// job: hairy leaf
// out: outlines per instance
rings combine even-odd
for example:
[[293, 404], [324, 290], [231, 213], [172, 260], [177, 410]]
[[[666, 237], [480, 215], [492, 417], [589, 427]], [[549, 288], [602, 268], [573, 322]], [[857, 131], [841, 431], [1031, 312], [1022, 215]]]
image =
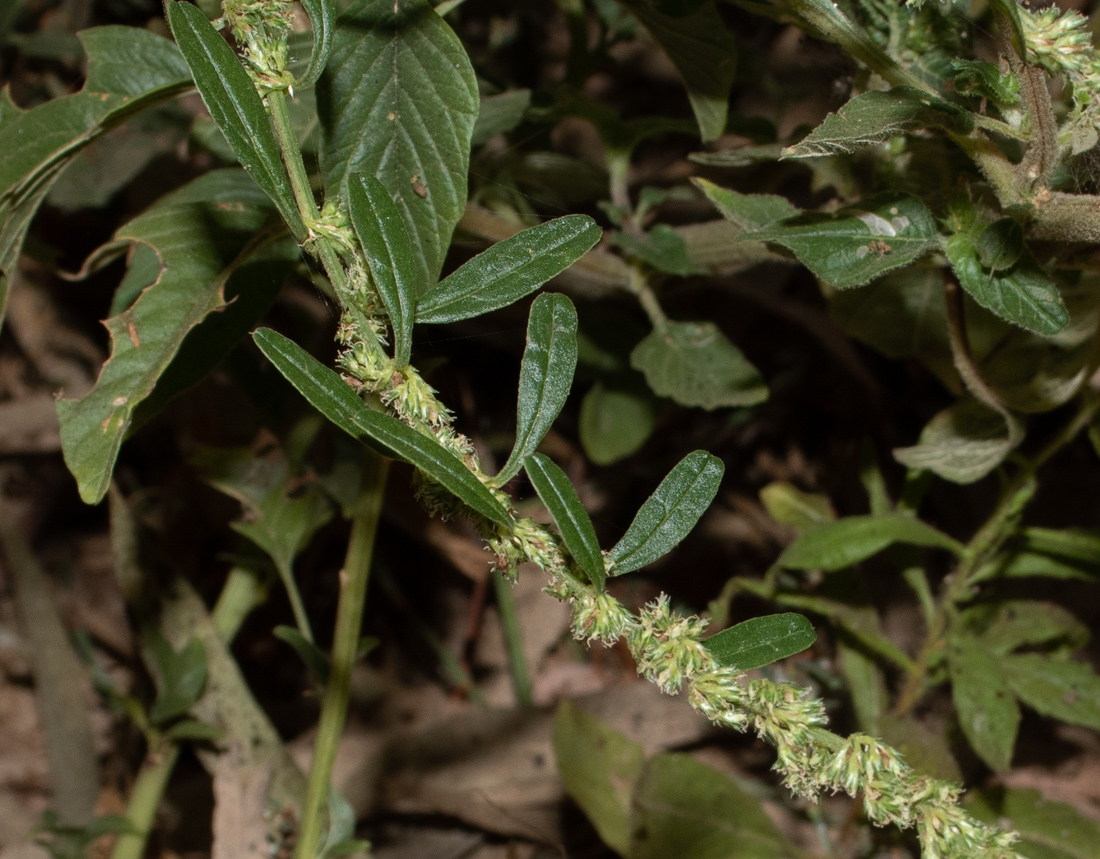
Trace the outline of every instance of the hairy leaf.
[[425, 288], [437, 280], [454, 227], [465, 209], [471, 137], [479, 106], [476, 77], [461, 42], [426, 0], [359, 0], [338, 18], [330, 57], [317, 86], [318, 112], [322, 128], [321, 164], [327, 194], [333, 199], [345, 196], [349, 178], [356, 174], [372, 175], [396, 195], [396, 204], [408, 228], [413, 245], [418, 249], [416, 282]]
[[794, 613], [783, 613], [750, 619], [705, 639], [704, 645], [720, 665], [740, 671], [748, 671], [765, 666], [803, 651], [816, 642], [816, 634], [810, 622], [804, 616]]
[[299, 213], [270, 121], [252, 81], [233, 51], [202, 12], [194, 5], [184, 2], [170, 2], [167, 9], [169, 22], [178, 45], [186, 60], [204, 102], [243, 167], [272, 200], [295, 236], [302, 239], [306, 232]]
[[844, 209], [834, 215], [808, 214], [782, 221], [744, 235], [743, 239], [775, 242], [789, 249], [820, 279], [839, 289], [860, 286], [887, 272], [909, 264], [940, 245], [933, 216], [919, 199], [907, 195], [883, 194], [861, 202], [857, 207]]
[[775, 195], [751, 194], [743, 194], [719, 186], [703, 178], [693, 178], [692, 182], [702, 191], [724, 217], [742, 230], [748, 231], [760, 229], [781, 220], [794, 217], [800, 214], [800, 210], [783, 197]]
[[254, 335], [255, 342], [277, 369], [314, 407], [343, 431], [360, 440], [372, 440], [398, 457], [408, 461], [468, 505], [472, 510], [501, 525], [509, 524], [510, 518], [506, 509], [466, 466], [458, 456], [389, 415], [374, 411], [361, 401], [337, 373], [321, 364], [291, 340], [269, 329], [259, 329]]
[[669, 321], [663, 330], [655, 330], [636, 346], [631, 355], [631, 366], [643, 373], [652, 390], [659, 395], [669, 397], [683, 405], [713, 409], [721, 407], [753, 405], [767, 399], [768, 389], [756, 369], [713, 322], [681, 322]]
[[1038, 653], [1024, 653], [1004, 657], [1000, 662], [1009, 685], [1020, 700], [1041, 714], [1072, 724], [1082, 725], [1094, 729], [1100, 729], [1100, 679], [1088, 664], [1049, 657]]
[[973, 400], [963, 400], [936, 415], [923, 430], [917, 445], [893, 450], [895, 459], [910, 468], [928, 470], [947, 480], [961, 484], [968, 484], [980, 479], [996, 468], [1022, 439], [1022, 431], [1017, 421], [1007, 426], [1005, 416]]
[[1011, 829], [1021, 836], [1020, 841], [1012, 848], [1029, 859], [1094, 859], [1097, 845], [1100, 841], [1100, 823], [1083, 815], [1070, 805], [1045, 799], [1038, 790], [1019, 790], [996, 787], [967, 792], [965, 803], [966, 810], [985, 823]]
[[502, 485], [517, 474], [528, 457], [533, 454], [561, 410], [569, 394], [577, 361], [577, 315], [572, 303], [567, 297], [555, 294], [543, 294], [532, 303], [527, 332], [527, 342], [520, 371], [516, 440], [508, 460], [497, 476], [497, 482]]
[[953, 697], [957, 710], [959, 723], [971, 747], [992, 769], [1003, 772], [1010, 768], [1020, 719], [1020, 710], [1000, 668], [1000, 659], [978, 640], [969, 636], [955, 636], [950, 643], [949, 662]]
[[599, 241], [602, 232], [591, 218], [581, 215], [567, 215], [527, 229], [493, 245], [464, 264], [424, 295], [417, 304], [417, 321], [424, 323], [447, 323], [475, 317], [509, 305], [534, 291], [577, 261]]
[[960, 555], [964, 549], [957, 541], [910, 515], [901, 512], [882, 515], [852, 516], [815, 527], [802, 533], [780, 556], [779, 563], [789, 569], [820, 569], [826, 571], [836, 571], [865, 560], [896, 543], [946, 549]]
[[666, 224], [657, 224], [643, 237], [638, 237], [626, 232], [615, 233], [611, 242], [625, 251], [632, 257], [659, 271], [681, 277], [687, 277], [704, 273], [705, 269], [690, 259], [685, 241], [673, 228]]
[[394, 336], [394, 355], [398, 369], [406, 368], [410, 359], [416, 298], [418, 294], [416, 257], [400, 212], [386, 188], [374, 176], [358, 175], [351, 178], [348, 188], [349, 215], [366, 257], [371, 276], [389, 316]]
[[335, 14], [335, 0], [301, 0], [302, 6], [309, 16], [312, 27], [312, 50], [307, 68], [295, 81], [295, 85], [303, 90], [314, 86], [320, 77], [331, 53]]
[[668, 552], [686, 537], [712, 502], [718, 490], [724, 471], [724, 465], [719, 459], [704, 451], [694, 451], [686, 456], [665, 478], [643, 505], [624, 536], [608, 553], [614, 563], [610, 575], [619, 575], [636, 570], [656, 560]]
[[536, 453], [524, 461], [524, 468], [539, 496], [552, 515], [568, 551], [598, 591], [603, 592], [606, 577], [605, 564], [591, 520], [580, 501], [571, 482], [564, 472], [546, 456]]
[[632, 392], [605, 388], [602, 383], [597, 382], [585, 395], [581, 404], [579, 418], [579, 436], [586, 455], [595, 465], [609, 465], [637, 452], [651, 435], [655, 426], [654, 408], [648, 397]]
[[851, 152], [860, 147], [882, 142], [908, 131], [929, 128], [942, 128], [957, 134], [968, 134], [974, 125], [973, 115], [962, 108], [910, 86], [899, 86], [887, 91], [874, 90], [853, 98], [836, 113], [827, 116], [824, 122], [798, 143], [784, 150], [783, 157], [816, 157]]

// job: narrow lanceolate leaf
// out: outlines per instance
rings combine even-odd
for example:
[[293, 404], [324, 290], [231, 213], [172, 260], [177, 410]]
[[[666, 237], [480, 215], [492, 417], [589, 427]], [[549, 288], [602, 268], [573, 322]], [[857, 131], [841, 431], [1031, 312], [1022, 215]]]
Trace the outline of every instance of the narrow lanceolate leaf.
[[185, 2], [169, 2], [168, 18], [176, 41], [187, 62], [204, 102], [241, 164], [258, 185], [271, 197], [294, 235], [300, 239], [305, 236], [305, 229], [297, 209], [270, 120], [248, 74], [233, 51], [197, 6]]
[[969, 636], [959, 636], [951, 641], [949, 660], [953, 696], [961, 728], [972, 748], [993, 770], [1004, 771], [1010, 768], [1020, 719], [1020, 709], [1000, 668], [1000, 658], [985, 648], [979, 640]]
[[783, 157], [813, 157], [852, 152], [860, 147], [882, 142], [910, 130], [930, 128], [942, 128], [958, 134], [966, 134], [972, 129], [974, 120], [970, 112], [913, 87], [899, 86], [887, 91], [871, 91], [853, 98], [836, 113], [827, 115], [825, 121], [797, 144], [784, 150]]
[[395, 359], [399, 369], [408, 365], [411, 353], [411, 338], [417, 291], [417, 267], [413, 250], [402, 216], [386, 188], [372, 176], [360, 175], [352, 178], [348, 187], [349, 215], [366, 257], [372, 278], [389, 316], [394, 335]]
[[719, 459], [704, 451], [694, 451], [686, 456], [665, 478], [641, 508], [624, 536], [609, 552], [613, 564], [611, 575], [620, 575], [640, 568], [656, 560], [668, 552], [687, 536], [715, 497], [724, 472], [724, 465]]
[[753, 670], [801, 652], [811, 646], [817, 639], [812, 625], [804, 616], [794, 613], [783, 613], [751, 619], [715, 634], [704, 641], [704, 645], [721, 665], [741, 671]]
[[254, 341], [279, 371], [320, 413], [353, 438], [365, 441], [369, 439], [409, 462], [451, 492], [476, 512], [501, 525], [510, 524], [508, 511], [464, 464], [460, 458], [430, 438], [417, 432], [393, 417], [372, 410], [355, 394], [337, 373], [321, 364], [291, 340], [269, 329], [259, 329], [254, 335]]
[[82, 91], [55, 99], [25, 111], [11, 103], [7, 90], [0, 92], [0, 322], [4, 315], [8, 296], [28, 228], [41, 203], [64, 168], [91, 142], [142, 110], [174, 97], [191, 86], [190, 74], [179, 50], [168, 40], [147, 31], [130, 27], [113, 26], [89, 29], [78, 34], [87, 54], [88, 74]]
[[[1004, 269], [982, 264], [981, 253], [984, 249], [987, 258], [1001, 257], [1005, 254], [994, 254], [986, 248], [992, 244], [988, 240], [979, 245], [963, 234], [955, 234], [947, 242], [947, 255], [962, 287], [980, 304], [1007, 321], [1041, 335], [1050, 336], [1062, 330], [1069, 323], [1069, 314], [1054, 281], [1038, 265], [1026, 247], [1017, 253], [1012, 265]], [[979, 240], [984, 239], [989, 235], [984, 232]]]
[[524, 462], [526, 472], [539, 496], [552, 515], [568, 551], [598, 591], [603, 591], [606, 577], [604, 561], [592, 522], [580, 501], [570, 480], [560, 468], [544, 455], [536, 453]]
[[810, 529], [801, 534], [780, 556], [779, 563], [789, 569], [820, 569], [824, 571], [836, 571], [867, 559], [895, 543], [929, 547], [943, 548], [960, 555], [964, 549], [959, 542], [912, 516], [900, 513], [848, 517]]
[[437, 281], [454, 227], [465, 209], [471, 138], [479, 106], [477, 80], [462, 43], [426, 0], [358, 0], [338, 19], [328, 63], [317, 85], [318, 113], [322, 132], [321, 163], [327, 195], [333, 199], [345, 195], [349, 177], [359, 174], [373, 175], [397, 196], [396, 203], [408, 227], [417, 255], [417, 282], [426, 286]]
[[572, 303], [567, 297], [556, 294], [539, 295], [532, 305], [527, 332], [527, 343], [521, 365], [517, 411], [517, 436], [511, 455], [497, 476], [497, 482], [502, 485], [516, 475], [526, 459], [531, 456], [561, 410], [569, 394], [577, 361], [577, 315]]
[[866, 200], [854, 207], [842, 210], [834, 215], [815, 213], [784, 220], [743, 236], [745, 240], [775, 242], [787, 248], [820, 279], [839, 289], [860, 286], [885, 273], [908, 264], [940, 246], [934, 219], [923, 203], [913, 196], [885, 194]]
[[331, 51], [334, 28], [335, 8], [333, 0], [301, 0], [302, 6], [310, 18], [313, 35], [313, 45], [308, 67], [294, 83], [298, 88], [305, 89], [314, 86], [318, 80], [326, 64]]
[[265, 246], [256, 234], [273, 213], [268, 199], [241, 170], [220, 170], [207, 174], [167, 196], [118, 231], [114, 239], [147, 244], [159, 255], [160, 275], [127, 310], [105, 322], [111, 337], [111, 357], [102, 369], [94, 388], [80, 400], [60, 400], [57, 405], [65, 461], [76, 479], [83, 500], [96, 504], [105, 494], [122, 440], [131, 426], [136, 408], [147, 398], [170, 365], [188, 334], [212, 312], [225, 307], [225, 287], [229, 277]]
[[417, 306], [417, 321], [425, 323], [449, 323], [475, 317], [509, 305], [534, 291], [577, 261], [599, 241], [602, 231], [590, 217], [582, 215], [567, 215], [527, 229], [493, 245], [461, 266], [422, 297]]

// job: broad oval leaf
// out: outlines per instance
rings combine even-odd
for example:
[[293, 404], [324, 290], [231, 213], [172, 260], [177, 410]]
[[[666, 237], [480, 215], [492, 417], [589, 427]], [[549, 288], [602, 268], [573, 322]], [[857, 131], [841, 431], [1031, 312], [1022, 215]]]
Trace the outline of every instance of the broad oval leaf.
[[498, 524], [508, 526], [511, 521], [509, 513], [457, 456], [442, 447], [434, 440], [417, 432], [395, 418], [372, 410], [355, 394], [337, 373], [321, 364], [293, 341], [269, 329], [258, 329], [253, 338], [261, 350], [282, 374], [319, 412], [352, 437], [361, 440], [367, 437], [413, 465], [447, 489], [476, 512]]
[[1048, 799], [1037, 790], [1006, 789], [1003, 785], [968, 791], [964, 803], [966, 810], [979, 820], [994, 826], [1011, 829], [1020, 835], [1020, 840], [1012, 848], [1020, 855], [1037, 859], [1094, 859], [1100, 839], [1100, 824], [1094, 819], [1086, 816], [1070, 805]]
[[714, 499], [724, 473], [724, 464], [716, 457], [702, 450], [689, 453], [665, 478], [643, 505], [624, 536], [610, 551], [609, 555], [614, 564], [610, 571], [611, 575], [619, 575], [636, 570], [656, 560], [668, 552], [687, 536]]
[[1054, 658], [1041, 653], [1021, 653], [1004, 657], [1000, 664], [1009, 685], [1017, 697], [1040, 714], [1066, 722], [1100, 730], [1100, 678], [1087, 663]]
[[426, 0], [359, 0], [338, 18], [329, 60], [316, 88], [322, 139], [320, 158], [327, 196], [333, 199], [344, 196], [349, 177], [360, 173], [374, 176], [393, 192], [417, 252], [417, 283], [426, 287], [438, 278], [454, 227], [465, 209], [471, 138], [479, 106], [477, 80], [462, 43]]
[[269, 118], [249, 76], [233, 51], [198, 7], [186, 2], [169, 2], [168, 17], [174, 37], [190, 68], [197, 87], [213, 118], [246, 171], [272, 199], [294, 235], [301, 240], [306, 232], [298, 211]]
[[386, 188], [371, 175], [359, 175], [352, 178], [348, 187], [349, 215], [366, 257], [372, 278], [389, 316], [394, 336], [395, 360], [399, 369], [407, 366], [411, 356], [412, 331], [417, 291], [415, 255], [401, 214]]
[[591, 520], [579, 499], [571, 482], [564, 472], [546, 456], [535, 453], [524, 462], [526, 472], [540, 498], [552, 515], [568, 551], [598, 591], [603, 592], [606, 577], [605, 564]]
[[643, 446], [654, 430], [656, 419], [653, 398], [648, 392], [637, 393], [630, 391], [607, 389], [598, 381], [585, 395], [581, 404], [579, 418], [579, 436], [586, 455], [594, 465], [609, 465], [635, 453]]
[[509, 305], [534, 291], [577, 261], [599, 241], [602, 231], [589, 216], [569, 215], [531, 227], [493, 245], [467, 262], [421, 297], [417, 307], [417, 321], [424, 323], [449, 323], [475, 317]]
[[949, 662], [953, 698], [957, 711], [959, 724], [971, 747], [994, 770], [1003, 772], [1009, 769], [1021, 716], [1019, 707], [1000, 668], [1001, 658], [972, 636], [954, 636], [950, 643]]
[[895, 543], [947, 549], [960, 556], [965, 548], [957, 541], [910, 515], [899, 513], [846, 517], [835, 522], [827, 523], [803, 532], [780, 556], [779, 563], [787, 569], [820, 569], [827, 572], [839, 570], [867, 559]]
[[912, 263], [923, 255], [939, 247], [939, 239], [934, 219], [922, 201], [909, 195], [883, 194], [869, 199], [833, 215], [812, 213], [774, 223], [760, 230], [742, 235], [741, 239], [774, 242], [787, 248], [820, 279], [839, 289], [860, 286], [885, 273]]
[[313, 48], [307, 68], [295, 82], [296, 87], [304, 89], [314, 86], [320, 77], [327, 62], [331, 50], [334, 27], [335, 9], [333, 0], [301, 0], [302, 6], [310, 18], [312, 28]]
[[497, 476], [498, 485], [505, 483], [517, 474], [526, 459], [532, 455], [561, 410], [569, 394], [577, 361], [577, 315], [572, 303], [566, 296], [555, 294], [543, 294], [532, 303], [527, 332], [527, 343], [521, 365], [517, 411], [517, 436], [511, 455]]
[[816, 634], [812, 625], [804, 616], [789, 612], [750, 619], [709, 637], [703, 642], [705, 647], [722, 666], [744, 671], [760, 668], [803, 651], [816, 642]]

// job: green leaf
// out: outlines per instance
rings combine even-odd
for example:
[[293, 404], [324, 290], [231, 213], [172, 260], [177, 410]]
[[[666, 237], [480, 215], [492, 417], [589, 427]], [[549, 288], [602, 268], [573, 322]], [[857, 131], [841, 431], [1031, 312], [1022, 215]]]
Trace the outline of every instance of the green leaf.
[[721, 407], [754, 405], [765, 400], [769, 392], [757, 370], [713, 322], [682, 322], [668, 321], [663, 330], [653, 330], [631, 353], [631, 366], [644, 374], [649, 385], [656, 394], [671, 398], [682, 405], [700, 407], [710, 410]]
[[976, 574], [976, 578], [1040, 576], [1067, 579], [1094, 579], [1100, 576], [1100, 536], [1093, 532], [1077, 530], [1059, 530], [1033, 527], [1024, 529], [1019, 538], [1009, 544], [1007, 551]]
[[425, 0], [359, 0], [338, 18], [330, 57], [316, 89], [322, 136], [320, 159], [328, 198], [344, 197], [349, 178], [356, 174], [372, 175], [397, 195], [396, 202], [417, 251], [416, 283], [426, 286], [436, 282], [450, 242], [452, 231], [465, 209], [471, 137], [479, 105], [476, 77], [461, 42]]
[[778, 481], [769, 484], [760, 490], [759, 494], [762, 504], [774, 520], [800, 532], [812, 527], [834, 521], [837, 517], [827, 495], [803, 492], [787, 482]]
[[591, 218], [581, 215], [569, 215], [531, 227], [493, 245], [464, 264], [420, 298], [417, 308], [417, 321], [424, 323], [449, 323], [475, 317], [509, 305], [534, 291], [577, 261], [599, 241], [602, 232]]
[[65, 461], [77, 481], [81, 496], [87, 503], [97, 503], [106, 492], [122, 440], [130, 429], [136, 410], [172, 362], [189, 332], [213, 311], [226, 307], [224, 291], [229, 278], [273, 237], [256, 234], [272, 212], [267, 198], [241, 170], [211, 171], [163, 199], [116, 232], [115, 240], [139, 242], [154, 248], [161, 260], [160, 276], [127, 311], [106, 321], [113, 350], [93, 389], [80, 400], [60, 400], [57, 405]]
[[402, 216], [386, 188], [371, 175], [352, 176], [348, 186], [348, 198], [350, 218], [366, 257], [372, 278], [389, 316], [394, 334], [394, 353], [398, 370], [406, 367], [410, 361], [413, 322], [418, 291], [415, 256]]
[[544, 455], [536, 453], [525, 460], [524, 468], [537, 493], [552, 515], [568, 551], [599, 592], [604, 590], [606, 576], [605, 563], [591, 520], [580, 501], [570, 480], [560, 468]]
[[785, 220], [744, 235], [742, 239], [776, 242], [790, 250], [819, 278], [837, 289], [860, 286], [887, 272], [910, 264], [926, 253], [940, 247], [934, 218], [921, 201], [908, 195], [884, 194], [865, 200], [856, 207], [843, 209], [834, 215], [812, 213]]
[[652, 433], [655, 426], [654, 408], [649, 398], [626, 391], [606, 389], [602, 383], [597, 382], [586, 394], [581, 403], [579, 418], [579, 436], [586, 455], [594, 465], [609, 465], [635, 453], [641, 448]]
[[751, 619], [724, 630], [706, 639], [703, 644], [720, 665], [740, 671], [747, 671], [762, 667], [806, 650], [816, 641], [816, 634], [810, 622], [804, 616], [794, 613], [782, 613]]
[[983, 648], [1000, 658], [1023, 646], [1044, 646], [1047, 650], [1060, 644], [1069, 650], [1076, 650], [1085, 645], [1090, 638], [1088, 627], [1067, 610], [1055, 604], [1033, 600], [1007, 600], [989, 604], [982, 604], [968, 609], [961, 614], [960, 621], [979, 639]]
[[1087, 664], [1048, 657], [1037, 653], [1009, 655], [1000, 660], [1002, 670], [1012, 690], [1020, 700], [1041, 714], [1072, 724], [1082, 725], [1094, 729], [1100, 729], [1100, 679]]
[[205, 104], [245, 170], [273, 201], [294, 235], [300, 239], [306, 234], [281, 157], [271, 123], [251, 79], [233, 51], [202, 12], [195, 6], [185, 2], [169, 2], [167, 12], [173, 34], [187, 62]]
[[331, 53], [334, 27], [335, 7], [333, 0], [301, 0], [302, 6], [308, 15], [312, 26], [313, 42], [309, 63], [306, 69], [295, 81], [295, 86], [303, 90], [314, 86], [320, 77]]
[[641, 22], [666, 53], [681, 75], [704, 143], [714, 141], [725, 131], [730, 91], [735, 78], [736, 68], [737, 44], [712, 2], [701, 5], [689, 14], [677, 16], [662, 13], [645, 0], [620, 0]]
[[272, 634], [292, 648], [305, 665], [316, 682], [322, 687], [327, 685], [331, 669], [331, 665], [328, 656], [315, 644], [306, 638], [295, 628], [285, 625], [278, 625], [274, 629]]
[[495, 479], [500, 486], [517, 474], [527, 458], [532, 455], [560, 412], [569, 394], [577, 361], [577, 315], [572, 303], [567, 297], [555, 294], [542, 294], [533, 302], [528, 322], [527, 341], [520, 372], [516, 440], [509, 458]]
[[166, 738], [176, 742], [186, 741], [199, 742], [215, 742], [225, 738], [226, 732], [217, 726], [194, 719], [184, 719], [173, 724], [165, 734]]
[[1081, 814], [1069, 804], [1045, 800], [1038, 790], [1017, 790], [996, 787], [969, 791], [964, 801], [967, 811], [983, 822], [1013, 830], [1021, 836], [1020, 840], [1012, 848], [1028, 859], [1094, 859], [1100, 839], [1100, 823]]
[[1017, 419], [1006, 425], [1005, 416], [974, 400], [967, 399], [959, 402], [936, 415], [923, 430], [916, 446], [894, 449], [893, 454], [896, 460], [910, 468], [928, 470], [949, 481], [961, 484], [968, 484], [979, 480], [996, 468], [1023, 438], [1022, 429]]
[[11, 102], [7, 90], [0, 91], [0, 321], [4, 318], [9, 291], [17, 272], [17, 262], [32, 218], [62, 171], [88, 144], [142, 110], [171, 99], [191, 86], [190, 75], [178, 49], [168, 40], [139, 28], [115, 26], [90, 29], [78, 34], [87, 54], [88, 72], [83, 90], [22, 111]]
[[1019, 83], [1012, 74], [1002, 74], [997, 64], [981, 60], [953, 59], [950, 67], [957, 72], [954, 79], [956, 91], [962, 93], [976, 93], [1000, 106], [1010, 106], [1020, 103]]
[[692, 182], [699, 188], [725, 218], [744, 231], [761, 229], [778, 221], [794, 217], [800, 214], [800, 210], [783, 197], [774, 195], [750, 194], [741, 194], [733, 190], [722, 188], [704, 178], [693, 178]]
[[[1021, 247], [1018, 260], [1010, 269], [984, 268], [980, 256], [982, 251], [966, 234], [958, 233], [948, 240], [946, 252], [961, 285], [978, 303], [1006, 321], [1045, 336], [1053, 335], [1065, 328], [1069, 321], [1069, 314], [1054, 281], [1041, 269], [1028, 251]], [[996, 238], [983, 241], [985, 233], [979, 239], [988, 254]]]
[[1002, 772], [1009, 769], [1020, 720], [1020, 710], [1000, 668], [1000, 658], [985, 647], [982, 642], [970, 636], [960, 635], [952, 638], [949, 651], [949, 663], [953, 697], [962, 730], [972, 748], [994, 770]]
[[720, 859], [796, 859], [804, 855], [783, 838], [756, 798], [743, 791], [727, 776], [683, 754], [660, 754], [651, 759], [645, 767], [634, 794], [632, 835], [629, 856], [633, 859], [667, 859], [671, 857], [691, 857]]
[[527, 89], [516, 89], [481, 99], [479, 113], [473, 130], [471, 143], [474, 147], [483, 144], [494, 136], [513, 130], [523, 119], [531, 100], [531, 91]]
[[621, 575], [638, 569], [656, 560], [670, 551], [686, 537], [712, 502], [718, 490], [724, 471], [723, 461], [702, 450], [690, 453], [674, 467], [640, 509], [624, 536], [608, 553], [612, 562], [611, 575]]
[[997, 269], [1006, 269], [1012, 267], [1020, 258], [1024, 251], [1024, 237], [1022, 227], [1013, 218], [1002, 218], [985, 227], [974, 243], [981, 265], [986, 268]]
[[205, 649], [197, 638], [193, 638], [177, 653], [173, 651], [170, 644], [161, 636], [156, 635], [151, 649], [158, 668], [158, 695], [148, 714], [149, 721], [154, 725], [162, 725], [185, 714], [198, 700], [204, 691], [207, 679], [207, 662]]
[[644, 748], [577, 707], [567, 698], [558, 705], [553, 724], [553, 742], [556, 761], [565, 790], [579, 805], [605, 844], [623, 855], [628, 855], [630, 840], [631, 798], [645, 763]]
[[507, 510], [454, 453], [440, 446], [435, 439], [422, 435], [391, 416], [371, 410], [349, 387], [337, 373], [321, 364], [291, 340], [269, 329], [258, 329], [253, 338], [261, 350], [283, 375], [314, 407], [343, 431], [362, 441], [372, 440], [412, 464], [468, 505], [471, 509], [498, 524], [508, 526], [511, 520]]
[[910, 86], [899, 86], [887, 91], [874, 90], [852, 98], [836, 113], [829, 114], [824, 122], [798, 143], [784, 150], [783, 157], [818, 157], [851, 152], [858, 148], [882, 142], [909, 131], [931, 128], [941, 128], [956, 134], [968, 134], [975, 125], [972, 114], [964, 109]]
[[904, 513], [893, 513], [884, 515], [853, 516], [815, 527], [801, 534], [780, 556], [778, 563], [789, 569], [820, 569], [827, 572], [837, 571], [867, 559], [896, 543], [946, 549], [961, 556], [964, 548], [959, 542], [912, 516]]
[[690, 260], [685, 240], [668, 224], [658, 224], [642, 237], [623, 232], [613, 234], [612, 243], [626, 251], [629, 255], [659, 271], [679, 277], [687, 277], [704, 273], [706, 269]]

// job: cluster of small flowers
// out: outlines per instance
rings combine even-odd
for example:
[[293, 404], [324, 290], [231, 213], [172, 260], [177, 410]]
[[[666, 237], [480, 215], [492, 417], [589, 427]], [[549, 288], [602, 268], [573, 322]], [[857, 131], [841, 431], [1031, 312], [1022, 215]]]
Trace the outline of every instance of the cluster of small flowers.
[[711, 667], [713, 659], [700, 641], [708, 622], [697, 616], [683, 616], [671, 612], [668, 595], [662, 594], [658, 599], [646, 605], [627, 632], [628, 646], [637, 664], [637, 672], [657, 684], [665, 693], [674, 694], [686, 679]]
[[1066, 75], [1075, 83], [1091, 78], [1094, 83], [1100, 75], [1100, 60], [1093, 46], [1088, 20], [1081, 14], [1073, 10], [1063, 11], [1056, 6], [1034, 11], [1020, 8], [1020, 18], [1025, 41], [1030, 52], [1036, 61], [1051, 73]]
[[626, 634], [628, 641], [638, 627], [638, 623], [629, 610], [613, 597], [605, 592], [600, 593], [591, 588], [573, 594], [571, 603], [572, 613], [572, 626], [575, 638], [589, 642], [597, 640], [609, 647]]
[[224, 20], [229, 26], [237, 42], [244, 47], [245, 68], [262, 94], [275, 90], [288, 90], [294, 81], [287, 69], [288, 61], [287, 38], [292, 28], [293, 10], [291, 0], [223, 0]]

